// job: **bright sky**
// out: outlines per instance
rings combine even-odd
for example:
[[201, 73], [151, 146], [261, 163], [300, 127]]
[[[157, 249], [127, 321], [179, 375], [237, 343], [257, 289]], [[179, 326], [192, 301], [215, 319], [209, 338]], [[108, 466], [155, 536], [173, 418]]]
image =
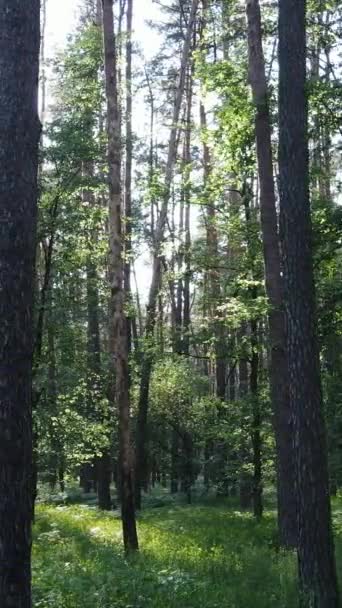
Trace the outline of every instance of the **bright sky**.
[[[45, 41], [46, 45], [46, 58], [48, 59], [54, 56], [57, 49], [62, 49], [65, 45], [67, 37], [73, 30], [77, 19], [78, 8], [82, 5], [82, 0], [47, 0], [47, 16]], [[160, 40], [157, 33], [146, 25], [146, 20], [158, 20], [160, 16], [159, 8], [153, 3], [153, 0], [134, 0], [133, 9], [133, 40], [143, 48], [145, 58], [148, 60], [156, 53], [160, 45]], [[144, 253], [135, 263], [139, 290], [142, 301], [146, 300], [149, 288], [151, 277], [150, 257]], [[143, 123], [145, 122], [146, 116], [144, 109], [138, 111], [137, 106], [133, 114], [133, 128], [140, 131]]]
[[[81, 0], [47, 0], [47, 33], [46, 37], [47, 47], [47, 54], [51, 55], [56, 46], [63, 47], [67, 36], [72, 30], [75, 22], [78, 8], [82, 4]], [[133, 8], [134, 17], [133, 18], [134, 36], [136, 41], [144, 46], [144, 52], [147, 59], [156, 52], [159, 45], [157, 34], [145, 25], [145, 20], [153, 20], [157, 18], [159, 14], [159, 10], [153, 2], [153, 0], [135, 0]]]

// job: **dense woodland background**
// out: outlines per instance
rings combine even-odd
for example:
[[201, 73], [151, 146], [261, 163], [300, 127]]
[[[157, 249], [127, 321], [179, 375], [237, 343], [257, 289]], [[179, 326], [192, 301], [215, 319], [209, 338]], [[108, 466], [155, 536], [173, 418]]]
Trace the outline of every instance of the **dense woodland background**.
[[[217, 545], [233, 530], [253, 559], [236, 584], [241, 592], [226, 605], [248, 608], [254, 593], [252, 571], [268, 558], [253, 551], [264, 534], [283, 570], [293, 572], [293, 549], [297, 547], [303, 607], [338, 608], [339, 604], [331, 526], [330, 497], [338, 497], [342, 484], [342, 208], [341, 204], [342, 66], [342, 10], [339, 0], [308, 0], [307, 6], [300, 0], [223, 0], [155, 0], [161, 20], [147, 25], [160, 33], [161, 49], [147, 62], [134, 37], [134, 0], [80, 1], [77, 25], [64, 50], [46, 61], [46, 0], [42, 0], [39, 96], [41, 131], [38, 170], [38, 209], [33, 326], [33, 495], [39, 504], [95, 503], [103, 511], [121, 510], [125, 552], [144, 551], [151, 541], [146, 527], [153, 507], [159, 508], [156, 525], [175, 532], [175, 538], [163, 541], [182, 545], [183, 523], [204, 535], [216, 518]], [[168, 605], [152, 589], [141, 599], [97, 599], [89, 606], [189, 606], [198, 605], [183, 590], [182, 565], [163, 574], [178, 593]], [[41, 523], [55, 516], [66, 540], [72, 532], [64, 514], [39, 506], [37, 517], [39, 540], [57, 545], [55, 557], [40, 556], [42, 568], [53, 570], [60, 537]], [[254, 606], [292, 606], [299, 595], [274, 577], [269, 588], [266, 573], [260, 573], [259, 583], [266, 593]], [[74, 608], [78, 601], [47, 594], [50, 582], [41, 582], [35, 605]], [[116, 568], [128, 587], [130, 578], [117, 557], [105, 567]], [[222, 596], [208, 593], [206, 607], [222, 605]], [[212, 554], [212, 566], [218, 573], [226, 557]], [[147, 511], [137, 533], [134, 512]], [[112, 520], [92, 512], [96, 527]], [[277, 533], [269, 512], [278, 507]], [[242, 521], [224, 520], [225, 514], [239, 513]], [[0, 606], [28, 607], [30, 603], [5, 603]], [[72, 517], [82, 519], [82, 511], [74, 510]], [[70, 555], [60, 559], [72, 568]]]

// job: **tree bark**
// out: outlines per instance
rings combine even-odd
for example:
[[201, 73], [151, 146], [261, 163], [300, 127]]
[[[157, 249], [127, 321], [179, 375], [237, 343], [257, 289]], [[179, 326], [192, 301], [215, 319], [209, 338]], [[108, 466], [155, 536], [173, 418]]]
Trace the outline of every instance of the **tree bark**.
[[260, 203], [266, 291], [270, 306], [268, 315], [270, 348], [270, 379], [277, 457], [277, 477], [278, 523], [280, 542], [285, 546], [296, 546], [297, 537], [296, 516], [296, 505], [294, 487], [295, 472], [292, 445], [291, 415], [288, 390], [288, 376], [286, 352], [285, 324], [283, 306], [283, 293], [275, 192], [273, 173], [273, 158], [271, 140], [271, 125], [262, 41], [261, 17], [259, 0], [247, 0], [248, 45], [249, 49], [249, 76], [255, 107], [255, 127], [260, 188]]
[[[262, 459], [261, 416], [259, 390], [259, 377], [260, 359], [258, 339], [258, 324], [256, 319], [252, 318], [250, 322], [251, 348], [250, 385], [250, 395], [252, 422], [251, 423], [251, 434], [253, 454], [253, 500], [254, 514], [256, 518], [262, 518], [263, 510], [262, 494], [263, 490], [262, 483]], [[244, 185], [244, 192], [243, 201], [245, 210], [246, 226], [246, 232], [248, 247], [249, 262], [252, 270], [251, 275], [254, 281], [256, 277], [255, 266], [255, 244], [253, 241], [253, 221], [251, 205], [251, 197], [252, 193], [247, 182]], [[249, 289], [251, 300], [256, 300], [258, 293], [257, 287], [250, 287]]]
[[262, 453], [261, 426], [261, 417], [259, 395], [259, 364], [258, 341], [258, 329], [256, 320], [251, 320], [251, 346], [252, 350], [251, 359], [250, 388], [250, 392], [252, 407], [252, 429], [253, 465], [253, 507], [254, 515], [257, 519], [261, 519], [263, 512], [262, 489]]
[[[249, 446], [244, 435], [247, 435], [245, 417], [246, 419], [245, 411], [250, 384], [249, 381], [249, 374], [247, 356], [242, 352], [239, 362], [239, 398], [241, 401], [241, 406], [242, 410], [241, 415], [241, 439], [239, 449], [240, 470], [239, 487], [240, 508], [244, 510], [251, 507], [253, 491], [253, 481], [250, 473], [246, 470], [249, 462]], [[247, 333], [247, 326], [244, 321], [239, 331], [238, 339], [243, 339]]]
[[[40, 54], [40, 109], [39, 107], [40, 114], [40, 120], [42, 127], [44, 127], [46, 114], [46, 67], [45, 63], [46, 31], [47, 5], [47, 0], [41, 0], [41, 31]], [[41, 134], [41, 148], [43, 143]]]
[[0, 0], [0, 161], [1, 169], [0, 192], [0, 371], [0, 522], [0, 605], [4, 608], [31, 608], [31, 528], [32, 506], [32, 425], [31, 411], [33, 334], [32, 309], [36, 239], [38, 148], [40, 129], [38, 117], [38, 77], [40, 26], [40, 0]]
[[315, 295], [312, 255], [312, 234], [309, 191], [308, 136], [308, 116], [306, 86], [306, 17], [305, 2], [296, 0], [280, 0], [279, 5], [279, 162], [280, 184], [280, 224], [282, 248], [283, 252], [290, 398], [294, 429], [293, 444], [296, 460], [296, 475], [298, 502], [298, 546], [299, 576], [303, 606], [318, 608], [336, 608], [340, 605], [337, 581], [331, 520], [325, 424], [323, 411], [319, 355], [316, 324]]
[[[132, 116], [132, 30], [133, 8], [133, 0], [127, 1], [126, 64], [126, 152], [125, 175], [125, 259], [124, 280], [126, 299], [131, 308], [132, 306], [131, 279], [132, 236], [132, 161], [133, 149]], [[130, 313], [128, 320], [127, 334], [128, 336], [128, 352], [131, 353], [132, 347], [132, 313]]]
[[103, 28], [107, 109], [108, 160], [109, 190], [109, 226], [110, 230], [109, 249], [109, 276], [111, 292], [110, 303], [111, 344], [112, 370], [115, 375], [115, 386], [113, 404], [119, 411], [119, 425], [121, 508], [125, 551], [138, 550], [138, 540], [136, 528], [132, 471], [132, 460], [130, 436], [130, 405], [127, 318], [125, 311], [123, 243], [121, 193], [121, 153], [120, 120], [118, 102], [116, 63], [116, 53], [113, 20], [113, 0], [103, 0]]

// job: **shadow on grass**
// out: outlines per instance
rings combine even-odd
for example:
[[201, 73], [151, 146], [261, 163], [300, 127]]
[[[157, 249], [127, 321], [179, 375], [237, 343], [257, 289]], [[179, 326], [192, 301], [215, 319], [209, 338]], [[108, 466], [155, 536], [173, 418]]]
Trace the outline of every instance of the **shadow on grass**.
[[263, 524], [256, 524], [250, 516], [218, 508], [198, 507], [161, 509], [144, 513], [139, 522], [141, 553], [128, 561], [122, 550], [120, 521], [111, 514], [103, 514], [93, 509], [81, 508], [50, 508], [39, 509], [37, 514], [34, 572], [36, 606], [56, 608], [160, 608], [188, 608], [192, 607], [215, 608], [226, 606], [230, 608], [287, 608], [296, 604], [294, 556], [276, 553], [270, 543], [274, 520], [270, 515]]

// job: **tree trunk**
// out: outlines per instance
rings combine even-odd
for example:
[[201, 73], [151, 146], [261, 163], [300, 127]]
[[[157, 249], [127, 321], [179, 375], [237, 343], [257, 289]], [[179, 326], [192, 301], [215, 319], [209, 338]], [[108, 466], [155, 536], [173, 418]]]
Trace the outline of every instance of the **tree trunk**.
[[108, 450], [104, 450], [101, 456], [98, 456], [95, 461], [95, 467], [92, 473], [92, 483], [96, 477], [97, 483], [98, 507], [102, 510], [109, 511], [112, 507], [112, 502], [110, 490], [110, 486], [112, 475], [112, 471], [110, 451]]
[[297, 0], [280, 0], [279, 5], [279, 162], [280, 184], [280, 224], [284, 266], [285, 301], [288, 341], [288, 354], [290, 401], [294, 424], [293, 443], [296, 460], [296, 476], [298, 500], [298, 549], [300, 586], [303, 606], [318, 608], [336, 608], [340, 605], [337, 581], [331, 520], [325, 424], [323, 413], [319, 355], [316, 324], [315, 295], [312, 255], [312, 232], [310, 212], [309, 185], [306, 79], [306, 60], [305, 3]]
[[[258, 338], [258, 321], [253, 317], [250, 322], [251, 348], [250, 390], [250, 399], [252, 411], [251, 435], [253, 454], [253, 498], [254, 514], [256, 518], [261, 518], [263, 512], [262, 493], [262, 450], [261, 427], [261, 416], [259, 390], [259, 376], [260, 360]], [[243, 200], [245, 212], [249, 262], [251, 269], [251, 277], [255, 280], [256, 276], [255, 261], [255, 246], [253, 230], [253, 221], [251, 205], [251, 197], [252, 193], [247, 182], [244, 185], [244, 191]], [[250, 287], [249, 289], [251, 300], [256, 300], [258, 293], [257, 287]]]
[[40, 28], [40, 0], [0, 0], [0, 105], [1, 109], [0, 150], [1, 177], [0, 184], [0, 377], [0, 497], [0, 605], [4, 608], [31, 608], [31, 565], [32, 469], [32, 422], [31, 413], [33, 333], [32, 309], [36, 239], [38, 146], [40, 132], [37, 107]]
[[[211, 165], [210, 151], [205, 139], [203, 142], [203, 161], [204, 183], [205, 196], [208, 203], [206, 210], [206, 233], [209, 269], [208, 273], [209, 287], [210, 316], [215, 321], [212, 321], [215, 340], [216, 392], [217, 397], [223, 401], [225, 400], [226, 388], [226, 363], [224, 358], [224, 354], [226, 347], [223, 325], [221, 321], [215, 320], [218, 315], [216, 307], [221, 301], [220, 274], [218, 269], [219, 263], [219, 254], [218, 239], [216, 223], [216, 212], [210, 191]], [[200, 118], [201, 128], [205, 134], [207, 126], [206, 114], [203, 102], [200, 105]]]
[[[40, 106], [39, 110], [40, 116], [40, 121], [43, 128], [45, 124], [46, 110], [46, 69], [45, 60], [46, 38], [46, 29], [47, 7], [47, 0], [41, 0], [41, 31], [40, 54]], [[40, 142], [41, 148], [43, 143], [41, 135], [41, 140]]]
[[[245, 417], [246, 419], [245, 410], [247, 403], [246, 399], [248, 394], [250, 385], [249, 379], [247, 355], [242, 352], [239, 362], [239, 398], [241, 401], [242, 412], [241, 421], [241, 440], [239, 448], [240, 472], [239, 487], [240, 507], [244, 510], [250, 508], [252, 503], [253, 487], [253, 481], [251, 475], [247, 469], [249, 462], [249, 446], [246, 440], [245, 433], [247, 436]], [[247, 324], [243, 323], [239, 331], [238, 339], [241, 340], [247, 335]]]
[[[98, 418], [96, 403], [101, 393], [101, 348], [99, 314], [99, 297], [97, 269], [93, 257], [92, 248], [97, 241], [97, 232], [93, 231], [89, 239], [88, 245], [89, 251], [86, 262], [87, 319], [87, 368], [88, 372], [87, 383], [87, 398], [86, 415], [89, 420], [100, 420], [103, 424], [106, 420], [104, 416]], [[111, 510], [110, 479], [110, 448], [104, 448], [101, 456], [93, 458], [91, 462], [87, 462], [81, 465], [81, 484], [85, 493], [89, 493], [96, 487], [98, 495], [98, 507], [103, 510]], [[91, 180], [94, 176], [94, 167], [92, 162], [83, 163], [83, 177]], [[95, 198], [91, 188], [86, 188], [83, 192], [83, 199], [93, 208], [96, 203]]]
[[[131, 280], [132, 235], [132, 161], [133, 149], [132, 126], [132, 30], [133, 8], [133, 0], [128, 0], [127, 3], [126, 61], [126, 152], [125, 175], [125, 257], [124, 280], [126, 300], [132, 308]], [[127, 331], [128, 341], [128, 352], [131, 353], [132, 347], [132, 312], [127, 319], [128, 323]]]
[[130, 440], [130, 405], [127, 318], [125, 311], [124, 286], [123, 238], [121, 217], [122, 213], [121, 204], [121, 146], [116, 67], [116, 53], [113, 20], [113, 0], [103, 0], [103, 28], [107, 109], [108, 161], [109, 191], [109, 226], [110, 230], [109, 247], [109, 276], [111, 292], [110, 305], [111, 344], [112, 370], [115, 375], [115, 386], [113, 404], [119, 411], [119, 430], [121, 505], [124, 543], [126, 551], [138, 550], [138, 542], [135, 519], [131, 445]]
[[288, 390], [288, 374], [286, 356], [285, 324], [283, 306], [283, 290], [281, 276], [281, 267], [274, 181], [271, 136], [271, 125], [262, 41], [261, 18], [259, 0], [247, 0], [248, 43], [249, 49], [249, 75], [256, 112], [255, 123], [260, 191], [261, 222], [266, 284], [266, 291], [270, 305], [270, 311], [268, 316], [270, 348], [270, 381], [277, 455], [278, 523], [280, 542], [285, 546], [296, 546], [297, 537], [296, 520], [296, 505], [294, 487], [294, 459], [292, 449], [291, 415]]
[[[190, 15], [182, 54], [179, 82], [177, 88], [170, 135], [164, 182], [164, 193], [160, 212], [154, 233], [154, 246], [152, 268], [152, 278], [146, 312], [145, 336], [148, 342], [152, 342], [156, 317], [156, 307], [161, 280], [162, 265], [161, 256], [161, 251], [168, 211], [173, 171], [176, 158], [178, 125], [182, 100], [185, 86], [186, 72], [194, 24], [199, 0], [192, 0]], [[138, 411], [136, 438], [136, 485], [135, 492], [137, 509], [141, 507], [141, 489], [143, 480], [146, 475], [147, 425], [149, 390], [153, 361], [152, 353], [150, 348], [150, 352], [143, 353]]]
[[252, 407], [252, 436], [253, 458], [253, 505], [254, 515], [257, 519], [261, 518], [263, 513], [262, 490], [262, 455], [261, 450], [262, 446], [261, 437], [261, 417], [259, 397], [259, 364], [258, 341], [257, 321], [251, 320], [251, 345], [252, 349], [251, 362], [250, 385], [250, 391]]
[[170, 490], [173, 495], [178, 492], [179, 486], [179, 435], [177, 430], [173, 428], [172, 432], [171, 443], [171, 469]]

